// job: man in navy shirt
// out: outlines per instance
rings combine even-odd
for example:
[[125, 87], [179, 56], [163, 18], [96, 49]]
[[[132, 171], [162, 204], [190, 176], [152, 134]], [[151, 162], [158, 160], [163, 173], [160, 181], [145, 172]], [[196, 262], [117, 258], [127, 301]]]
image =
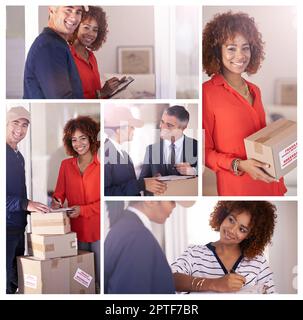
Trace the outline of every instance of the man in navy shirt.
[[123, 211], [119, 218], [112, 226], [105, 240], [104, 253], [104, 293], [115, 294], [171, 294], [175, 293], [175, 288], [170, 267], [164, 254], [160, 246], [151, 231], [151, 221], [163, 225], [176, 206], [175, 201], [131, 201], [127, 209]]
[[24, 99], [79, 99], [83, 98], [82, 84], [67, 42], [74, 32], [81, 20], [83, 8], [82, 6], [49, 6], [49, 16], [48, 25], [35, 40], [30, 49], [27, 56], [24, 73]]
[[18, 287], [17, 266], [16, 257], [24, 254], [25, 247], [24, 242], [24, 235], [27, 222], [27, 214], [31, 211], [37, 211], [48, 212], [49, 208], [45, 205], [41, 203], [32, 201], [27, 199], [27, 193], [25, 179], [24, 159], [17, 146], [20, 141], [25, 138], [30, 121], [30, 115], [28, 111], [22, 107], [12, 107], [7, 113], [6, 146], [6, 256], [6, 270], [7, 282], [6, 293], [15, 293]]

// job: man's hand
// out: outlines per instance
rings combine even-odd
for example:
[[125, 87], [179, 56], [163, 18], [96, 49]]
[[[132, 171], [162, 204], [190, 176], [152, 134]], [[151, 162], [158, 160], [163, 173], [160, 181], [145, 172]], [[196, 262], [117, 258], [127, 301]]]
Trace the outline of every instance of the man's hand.
[[182, 175], [196, 175], [196, 171], [195, 168], [191, 167], [191, 165], [187, 162], [183, 163], [180, 163], [175, 165], [176, 170]]
[[29, 199], [27, 207], [27, 211], [34, 212], [41, 212], [48, 213], [50, 211], [49, 207], [39, 202], [35, 202], [30, 200]]
[[156, 195], [160, 195], [164, 193], [166, 191], [167, 187], [166, 183], [160, 181], [156, 178], [152, 179], [150, 178], [146, 178], [144, 179], [145, 185], [146, 192], [147, 191], [151, 192]]

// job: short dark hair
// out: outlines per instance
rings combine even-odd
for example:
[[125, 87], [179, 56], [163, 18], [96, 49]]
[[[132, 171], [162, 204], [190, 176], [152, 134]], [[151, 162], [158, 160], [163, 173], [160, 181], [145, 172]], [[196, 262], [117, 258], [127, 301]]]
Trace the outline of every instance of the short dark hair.
[[166, 113], [171, 116], [175, 116], [180, 122], [184, 123], [184, 127], [185, 126], [188, 124], [189, 120], [189, 113], [185, 108], [184, 106], [174, 105], [176, 106], [172, 106], [166, 109], [165, 112]]
[[225, 218], [233, 212], [237, 214], [241, 213], [245, 211], [251, 214], [251, 220], [250, 224], [251, 228], [247, 238], [240, 243], [240, 247], [244, 256], [250, 259], [262, 254], [266, 245], [270, 243], [273, 234], [277, 216], [276, 213], [276, 206], [267, 201], [219, 201], [215, 207], [213, 212], [210, 217], [210, 225], [215, 231], [219, 231], [222, 223]]
[[202, 42], [203, 54], [203, 69], [209, 77], [214, 74], [222, 73], [222, 56], [221, 54], [222, 46], [229, 38], [233, 38], [238, 33], [244, 36], [249, 43], [251, 54], [250, 61], [246, 69], [247, 74], [253, 74], [257, 72], [264, 58], [264, 44], [261, 33], [258, 30], [253, 18], [242, 12], [235, 13], [229, 11], [221, 14], [216, 14], [212, 20], [207, 23], [203, 31], [203, 38]]
[[77, 129], [79, 130], [88, 137], [90, 145], [90, 150], [92, 154], [96, 154], [98, 150], [100, 145], [100, 141], [98, 141], [98, 134], [100, 130], [100, 124], [88, 116], [78, 116], [77, 118], [69, 120], [66, 124], [64, 128], [64, 132], [63, 141], [67, 154], [68, 154], [74, 157], [78, 156], [78, 153], [74, 149], [72, 145], [72, 137], [74, 133]]

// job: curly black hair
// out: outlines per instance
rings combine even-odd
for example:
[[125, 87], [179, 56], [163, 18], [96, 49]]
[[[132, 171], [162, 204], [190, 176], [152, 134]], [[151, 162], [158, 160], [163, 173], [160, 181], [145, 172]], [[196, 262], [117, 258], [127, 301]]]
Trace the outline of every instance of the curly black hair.
[[247, 74], [255, 74], [260, 67], [265, 55], [264, 50], [264, 44], [261, 33], [257, 29], [254, 19], [246, 14], [241, 12], [237, 13], [233, 13], [231, 10], [222, 14], [216, 14], [212, 20], [207, 23], [203, 31], [203, 38], [202, 42], [203, 54], [203, 71], [205, 71], [208, 76], [215, 74], [222, 73], [222, 45], [225, 44], [228, 39], [233, 39], [236, 34], [241, 34], [246, 38], [250, 46], [251, 54], [250, 61], [246, 69]]
[[247, 238], [240, 243], [240, 247], [244, 256], [251, 259], [258, 255], [262, 254], [266, 245], [270, 243], [273, 234], [277, 216], [276, 213], [276, 206], [267, 201], [219, 201], [216, 205], [213, 212], [210, 217], [210, 225], [215, 231], [219, 231], [221, 224], [226, 217], [232, 213], [238, 214], [244, 212], [250, 213], [251, 217], [250, 227], [251, 228]]

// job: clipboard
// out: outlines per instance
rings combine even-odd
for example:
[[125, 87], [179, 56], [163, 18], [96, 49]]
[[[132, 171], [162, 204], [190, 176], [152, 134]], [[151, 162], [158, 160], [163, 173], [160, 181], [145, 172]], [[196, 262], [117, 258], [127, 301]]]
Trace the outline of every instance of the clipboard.
[[127, 86], [135, 80], [135, 79], [130, 76], [126, 77], [122, 77], [120, 80], [120, 83], [118, 87], [111, 93], [108, 96], [108, 98], [110, 98], [112, 97], [121, 91], [125, 89], [126, 89]]

